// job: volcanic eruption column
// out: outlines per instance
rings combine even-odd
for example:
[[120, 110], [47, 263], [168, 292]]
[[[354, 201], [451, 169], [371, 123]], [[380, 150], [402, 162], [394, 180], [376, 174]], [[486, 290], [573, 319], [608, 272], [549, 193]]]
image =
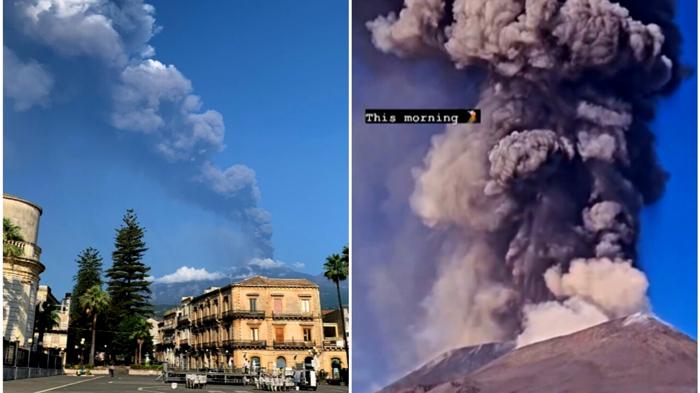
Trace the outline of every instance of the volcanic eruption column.
[[[477, 107], [482, 108], [482, 125], [449, 125], [444, 133], [434, 137], [423, 166], [415, 171], [416, 186], [410, 202], [414, 211], [430, 227], [459, 233], [464, 242], [437, 262], [439, 274], [428, 300], [420, 336], [435, 352], [457, 346], [516, 338], [521, 345], [647, 309], [647, 277], [634, 266], [640, 207], [659, 198], [667, 176], [657, 163], [648, 123], [653, 117], [653, 98], [676, 88], [679, 78], [676, 27], [672, 24], [673, 4], [656, 1], [628, 5], [602, 0], [456, 0], [450, 7], [440, 0], [407, 0], [400, 13], [381, 16], [367, 23], [374, 45], [381, 51], [403, 57], [438, 55], [448, 56], [465, 73], [476, 67], [488, 70]], [[654, 23], [635, 20], [633, 7], [655, 18]], [[433, 328], [448, 321], [464, 328], [450, 332]]]

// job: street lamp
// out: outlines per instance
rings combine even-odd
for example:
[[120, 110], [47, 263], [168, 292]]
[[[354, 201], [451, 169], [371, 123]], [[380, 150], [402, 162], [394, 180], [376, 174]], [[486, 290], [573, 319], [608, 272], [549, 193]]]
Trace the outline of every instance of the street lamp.
[[85, 357], [85, 338], [83, 337], [80, 342], [82, 358], [81, 365], [84, 361]]
[[28, 361], [27, 365], [28, 369], [28, 377], [31, 377], [31, 355], [33, 343], [33, 338], [30, 337], [28, 340], [29, 346], [28, 357]]

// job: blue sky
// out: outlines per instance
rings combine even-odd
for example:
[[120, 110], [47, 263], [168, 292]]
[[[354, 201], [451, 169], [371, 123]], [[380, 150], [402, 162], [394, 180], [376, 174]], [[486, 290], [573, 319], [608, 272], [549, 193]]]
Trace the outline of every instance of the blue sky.
[[641, 266], [646, 273], [650, 283], [649, 294], [654, 312], [692, 337], [697, 338], [697, 107], [697, 1], [679, 1], [677, 19], [683, 38], [682, 61], [695, 70], [692, 76], [682, 83], [674, 95], [659, 101], [657, 116], [652, 126], [657, 138], [656, 150], [662, 166], [671, 174], [665, 192], [659, 202], [644, 209], [641, 215], [641, 234], [638, 246]]
[[[326, 256], [341, 249], [348, 239], [347, 199], [347, 8], [344, 3], [320, 1], [295, 2], [153, 1], [154, 10], [137, 7], [131, 10], [93, 9], [40, 14], [38, 21], [26, 21], [22, 1], [14, 9], [5, 2], [5, 47], [17, 60], [15, 75], [40, 74], [31, 81], [50, 80], [42, 85], [27, 86], [24, 80], [9, 81], [13, 74], [5, 70], [4, 191], [33, 201], [44, 208], [39, 239], [46, 271], [41, 278], [59, 294], [71, 289], [77, 254], [88, 245], [98, 248], [109, 267], [115, 229], [127, 207], [136, 209], [150, 248], [145, 258], [156, 278], [173, 272], [181, 266], [204, 268], [209, 272], [225, 272], [230, 266], [247, 264], [253, 258], [268, 259], [317, 275]], [[79, 25], [89, 13], [112, 20], [120, 45], [112, 44], [109, 27], [67, 41], [70, 25]], [[133, 127], [134, 114], [145, 117], [148, 97], [161, 97], [154, 108], [165, 125], [147, 133]], [[274, 254], [251, 250], [250, 239], [268, 228], [268, 219], [249, 212], [249, 208], [269, 211]], [[124, 74], [130, 69], [135, 79], [159, 74], [157, 82], [140, 79], [130, 85]], [[194, 109], [185, 109], [192, 94], [199, 97], [200, 105]], [[247, 217], [249, 228], [236, 222], [240, 215]], [[23, 88], [8, 97], [13, 82]], [[119, 88], [127, 92], [119, 102]], [[171, 148], [168, 154], [159, 149], [164, 145]], [[128, 101], [136, 94], [141, 101]]]

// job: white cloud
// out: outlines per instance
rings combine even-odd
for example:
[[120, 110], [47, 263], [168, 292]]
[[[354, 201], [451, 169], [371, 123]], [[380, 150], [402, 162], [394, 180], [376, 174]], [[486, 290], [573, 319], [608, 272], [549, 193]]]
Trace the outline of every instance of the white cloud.
[[167, 284], [191, 281], [195, 281], [210, 280], [224, 278], [224, 274], [217, 272], [209, 272], [203, 268], [197, 268], [185, 266], [182, 266], [173, 273], [162, 276], [163, 277], [155, 278], [153, 281], [157, 283], [163, 283]]
[[4, 88], [6, 96], [14, 99], [14, 106], [15, 110], [20, 111], [26, 110], [34, 106], [44, 106], [48, 105], [50, 93], [54, 83], [53, 77], [46, 70], [43, 66], [35, 61], [31, 60], [24, 62], [19, 59], [12, 50], [3, 46], [4, 58], [4, 71], [5, 75], [4, 82]]
[[304, 263], [300, 262], [288, 263], [270, 258], [254, 258], [249, 261], [247, 265], [251, 267], [258, 267], [264, 269], [289, 268], [290, 267], [299, 269], [305, 267]]
[[263, 269], [271, 269], [285, 267], [287, 266], [284, 262], [276, 260], [269, 258], [254, 258], [247, 264], [250, 266], [256, 266]]

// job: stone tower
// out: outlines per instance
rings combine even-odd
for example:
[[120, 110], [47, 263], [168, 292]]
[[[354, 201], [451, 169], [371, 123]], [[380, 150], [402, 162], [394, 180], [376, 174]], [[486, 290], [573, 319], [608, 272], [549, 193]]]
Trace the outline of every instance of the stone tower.
[[[44, 271], [45, 267], [40, 261], [41, 249], [37, 244], [39, 224], [42, 208], [28, 201], [5, 194], [3, 198], [4, 218], [9, 219], [12, 224], [19, 227], [22, 240], [4, 241], [3, 248], [4, 252], [3, 259], [3, 326], [4, 338], [10, 341], [19, 341], [20, 346], [28, 347], [28, 339], [33, 336], [33, 332], [35, 308], [40, 273]], [[11, 247], [15, 251], [15, 255], [8, 255], [7, 250]]]

